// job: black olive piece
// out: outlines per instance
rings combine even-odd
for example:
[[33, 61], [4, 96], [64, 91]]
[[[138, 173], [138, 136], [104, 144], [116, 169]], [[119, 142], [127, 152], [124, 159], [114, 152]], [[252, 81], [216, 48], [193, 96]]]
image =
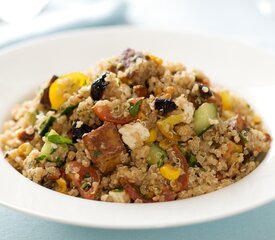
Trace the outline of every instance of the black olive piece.
[[159, 111], [164, 115], [176, 109], [177, 107], [175, 103], [171, 100], [167, 99], [161, 99], [157, 98], [155, 101], [155, 109]]
[[213, 97], [213, 94], [209, 87], [205, 85], [201, 84], [199, 84], [199, 90], [200, 96], [206, 99], [211, 97], [212, 95]]
[[74, 124], [73, 122], [72, 129], [72, 139], [75, 144], [79, 138], [80, 140], [84, 134], [89, 132], [93, 129], [88, 126], [88, 125], [83, 123], [80, 127], [77, 127], [77, 122], [75, 122]]
[[94, 81], [91, 87], [91, 96], [93, 99], [94, 100], [100, 100], [102, 98], [104, 90], [109, 83], [110, 82], [106, 82], [105, 79], [106, 78], [108, 73], [105, 73], [103, 74], [98, 78]]

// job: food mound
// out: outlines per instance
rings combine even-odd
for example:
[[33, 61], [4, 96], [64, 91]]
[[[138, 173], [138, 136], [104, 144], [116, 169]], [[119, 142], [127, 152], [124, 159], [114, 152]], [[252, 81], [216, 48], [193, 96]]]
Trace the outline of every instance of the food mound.
[[102, 61], [93, 69], [85, 73], [77, 72], [52, 77], [33, 100], [22, 103], [13, 110], [11, 119], [4, 124], [4, 131], [0, 138], [1, 147], [9, 163], [27, 178], [47, 188], [69, 195], [88, 199], [112, 202], [136, 203], [161, 202], [187, 198], [210, 192], [222, 188], [243, 178], [257, 167], [270, 147], [271, 137], [263, 128], [261, 119], [246, 102], [226, 91], [215, 89], [204, 74], [197, 70], [187, 69], [183, 64], [166, 62], [156, 56], [127, 48], [121, 55]]

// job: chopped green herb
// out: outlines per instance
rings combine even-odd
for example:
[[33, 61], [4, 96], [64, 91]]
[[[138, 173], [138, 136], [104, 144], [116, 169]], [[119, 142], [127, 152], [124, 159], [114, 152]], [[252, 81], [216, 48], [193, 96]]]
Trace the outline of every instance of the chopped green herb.
[[98, 150], [95, 150], [93, 154], [95, 158], [96, 157], [97, 157], [101, 155], [102, 154], [100, 150], [96, 149]]
[[116, 192], [122, 192], [124, 190], [122, 189], [124, 188], [121, 187], [117, 188], [111, 191]]
[[72, 140], [68, 138], [55, 134], [56, 135], [49, 135], [47, 138], [48, 141], [52, 143], [59, 144], [73, 144]]
[[196, 156], [191, 153], [187, 154], [189, 155], [189, 158], [188, 163], [190, 167], [195, 167], [197, 163], [197, 161]]
[[78, 105], [73, 105], [69, 106], [62, 110], [60, 114], [63, 115], [70, 115], [73, 111], [76, 107], [77, 108]]
[[140, 109], [140, 106], [142, 102], [142, 100], [137, 101], [135, 104], [134, 104], [130, 106], [129, 111], [131, 116], [136, 116], [138, 113]]
[[55, 117], [51, 116], [48, 118], [43, 122], [41, 124], [39, 128], [40, 130], [39, 129], [39, 134], [40, 136], [44, 136], [49, 130], [49, 129], [52, 125], [53, 123], [56, 119]]
[[41, 155], [36, 158], [35, 159], [35, 160], [40, 161], [44, 160], [46, 157], [46, 155]]
[[87, 182], [83, 182], [83, 184], [81, 186], [82, 189], [85, 190], [89, 190], [90, 186], [91, 188], [91, 183]]
[[57, 157], [55, 161], [55, 162], [58, 168], [59, 167], [60, 167], [64, 165], [65, 161], [59, 157]]

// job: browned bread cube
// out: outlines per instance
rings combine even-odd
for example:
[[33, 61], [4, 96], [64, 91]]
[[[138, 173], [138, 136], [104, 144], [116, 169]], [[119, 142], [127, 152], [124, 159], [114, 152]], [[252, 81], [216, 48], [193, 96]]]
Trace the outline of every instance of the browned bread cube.
[[83, 140], [84, 144], [90, 155], [92, 161], [102, 173], [107, 173], [113, 171], [117, 165], [121, 163], [120, 157], [122, 153], [126, 151], [116, 127], [115, 124], [109, 122], [105, 122], [104, 125], [98, 128], [83, 136]]

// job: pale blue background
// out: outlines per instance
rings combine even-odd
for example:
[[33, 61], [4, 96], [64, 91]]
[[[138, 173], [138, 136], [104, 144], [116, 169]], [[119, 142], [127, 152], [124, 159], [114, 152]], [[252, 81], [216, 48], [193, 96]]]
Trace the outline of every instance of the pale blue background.
[[[45, 240], [104, 240], [144, 240], [148, 239], [153, 240], [234, 240], [270, 240], [275, 239], [275, 202], [265, 206], [237, 216], [212, 222], [184, 227], [158, 230], [128, 231], [113, 230], [91, 229], [65, 225], [50, 222], [38, 219], [0, 207], [0, 240], [30, 240], [34, 239]], [[146, 211], [143, 216], [146, 218]]]
[[[60, 31], [66, 29], [100, 25], [127, 24], [153, 28], [203, 32], [228, 37], [269, 49], [275, 52], [275, 16], [264, 17], [258, 12], [257, 5], [261, 0], [165, 0], [137, 0], [127, 1], [125, 5], [119, 0], [113, 14], [108, 13], [102, 19], [94, 20], [90, 23], [88, 18], [71, 26], [66, 25], [63, 29], [52, 29], [52, 31]], [[275, 202], [240, 215], [212, 222], [183, 227], [157, 230], [131, 231], [127, 231], [92, 229], [71, 226], [50, 222], [32, 217], [0, 206], [0, 240], [29, 240], [33, 239], [48, 240], [71, 240], [76, 239], [80, 240], [89, 239], [93, 240], [110, 239], [115, 240], [134, 239], [143, 240], [147, 239], [170, 240], [186, 239], [203, 240], [225, 240], [230, 239], [239, 240], [268, 240], [275, 239]], [[9, 30], [5, 24], [0, 22], [0, 40]], [[31, 37], [18, 34], [9, 44], [16, 42], [16, 41]], [[33, 36], [44, 34], [51, 32], [50, 28], [43, 32], [41, 28], [39, 33], [34, 33]], [[55, 5], [50, 5], [46, 12], [54, 8]], [[60, 4], [70, 1], [59, 0]], [[89, 0], [83, 0], [86, 4]], [[269, 190], [275, 191], [275, 185], [274, 188]], [[146, 211], [143, 216], [146, 218]], [[275, 0], [271, 0], [275, 4]], [[27, 26], [26, 29], [31, 30]]]

